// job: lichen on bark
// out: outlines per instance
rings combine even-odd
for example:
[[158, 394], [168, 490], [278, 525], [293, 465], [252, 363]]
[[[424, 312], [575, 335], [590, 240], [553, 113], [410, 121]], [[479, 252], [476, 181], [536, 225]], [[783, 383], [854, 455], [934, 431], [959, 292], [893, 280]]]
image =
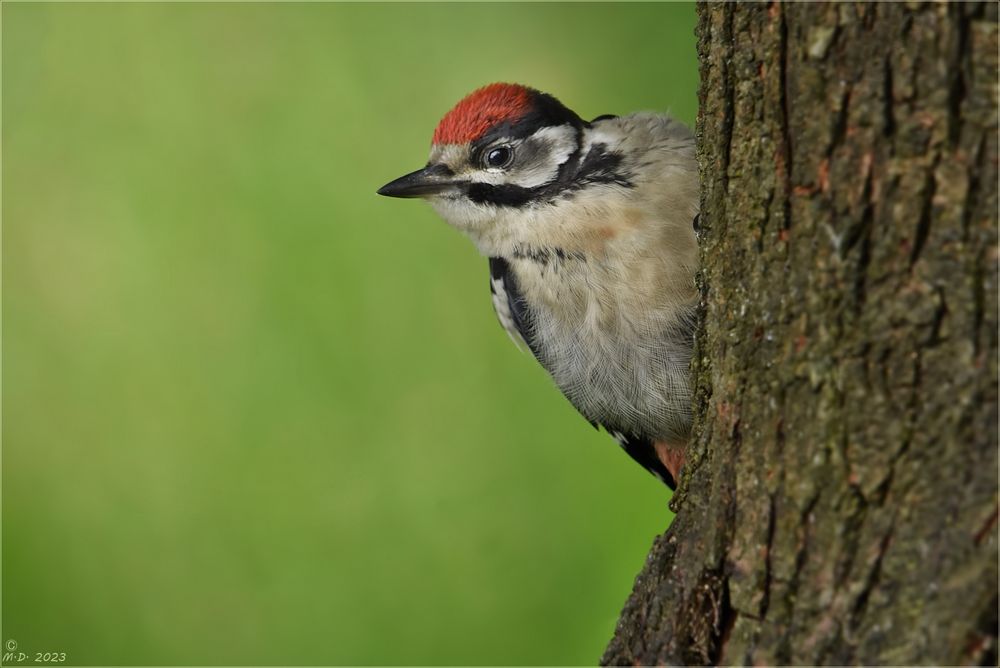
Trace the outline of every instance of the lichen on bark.
[[701, 4], [698, 29], [701, 82], [698, 136], [702, 186], [700, 226], [702, 313], [694, 365], [696, 421], [687, 470], [673, 502], [678, 517], [649, 553], [602, 663], [939, 664], [997, 662], [997, 4], [774, 4]]

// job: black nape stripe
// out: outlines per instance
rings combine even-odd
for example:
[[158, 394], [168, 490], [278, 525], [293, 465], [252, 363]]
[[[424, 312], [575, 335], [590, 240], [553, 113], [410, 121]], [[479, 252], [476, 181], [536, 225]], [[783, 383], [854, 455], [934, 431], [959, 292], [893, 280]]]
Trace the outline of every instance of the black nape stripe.
[[558, 184], [567, 183], [571, 182], [574, 176], [579, 170], [580, 158], [583, 148], [584, 134], [583, 127], [576, 128], [575, 139], [576, 145], [572, 154], [560, 165], [556, 176], [553, 183]]
[[623, 159], [622, 153], [608, 150], [606, 144], [594, 144], [581, 163], [577, 175], [570, 184], [573, 190], [577, 190], [592, 184], [602, 183], [613, 184], [623, 187], [630, 188], [634, 185], [630, 179], [631, 175], [619, 170]]

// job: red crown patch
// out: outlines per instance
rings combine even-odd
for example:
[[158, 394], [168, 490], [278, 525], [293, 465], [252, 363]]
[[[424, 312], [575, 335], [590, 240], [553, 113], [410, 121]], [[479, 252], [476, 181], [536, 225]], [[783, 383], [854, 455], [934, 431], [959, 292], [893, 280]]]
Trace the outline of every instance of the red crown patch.
[[521, 117], [532, 108], [532, 89], [517, 84], [495, 83], [483, 87], [473, 92], [461, 100], [442, 118], [433, 135], [433, 144], [463, 144], [479, 138], [497, 123]]

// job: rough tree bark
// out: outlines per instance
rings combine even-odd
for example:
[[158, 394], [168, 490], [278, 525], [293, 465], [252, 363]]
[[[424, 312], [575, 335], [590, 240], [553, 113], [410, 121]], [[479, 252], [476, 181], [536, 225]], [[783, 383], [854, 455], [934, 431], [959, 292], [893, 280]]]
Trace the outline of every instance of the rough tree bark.
[[698, 130], [702, 183], [701, 236], [703, 313], [696, 354], [696, 426], [684, 479], [673, 503], [678, 514], [667, 533], [655, 540], [602, 664], [712, 663], [795, 664], [953, 664], [997, 661], [997, 511], [997, 4], [701, 4], [698, 31], [702, 81]]

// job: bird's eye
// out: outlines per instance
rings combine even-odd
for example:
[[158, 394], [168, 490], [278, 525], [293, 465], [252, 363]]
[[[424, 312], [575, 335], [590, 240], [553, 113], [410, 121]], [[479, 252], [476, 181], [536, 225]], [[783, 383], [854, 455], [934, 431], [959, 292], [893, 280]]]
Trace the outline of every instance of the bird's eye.
[[513, 160], [513, 149], [508, 146], [499, 146], [490, 150], [486, 155], [485, 162], [488, 167], [497, 168], [507, 167]]

